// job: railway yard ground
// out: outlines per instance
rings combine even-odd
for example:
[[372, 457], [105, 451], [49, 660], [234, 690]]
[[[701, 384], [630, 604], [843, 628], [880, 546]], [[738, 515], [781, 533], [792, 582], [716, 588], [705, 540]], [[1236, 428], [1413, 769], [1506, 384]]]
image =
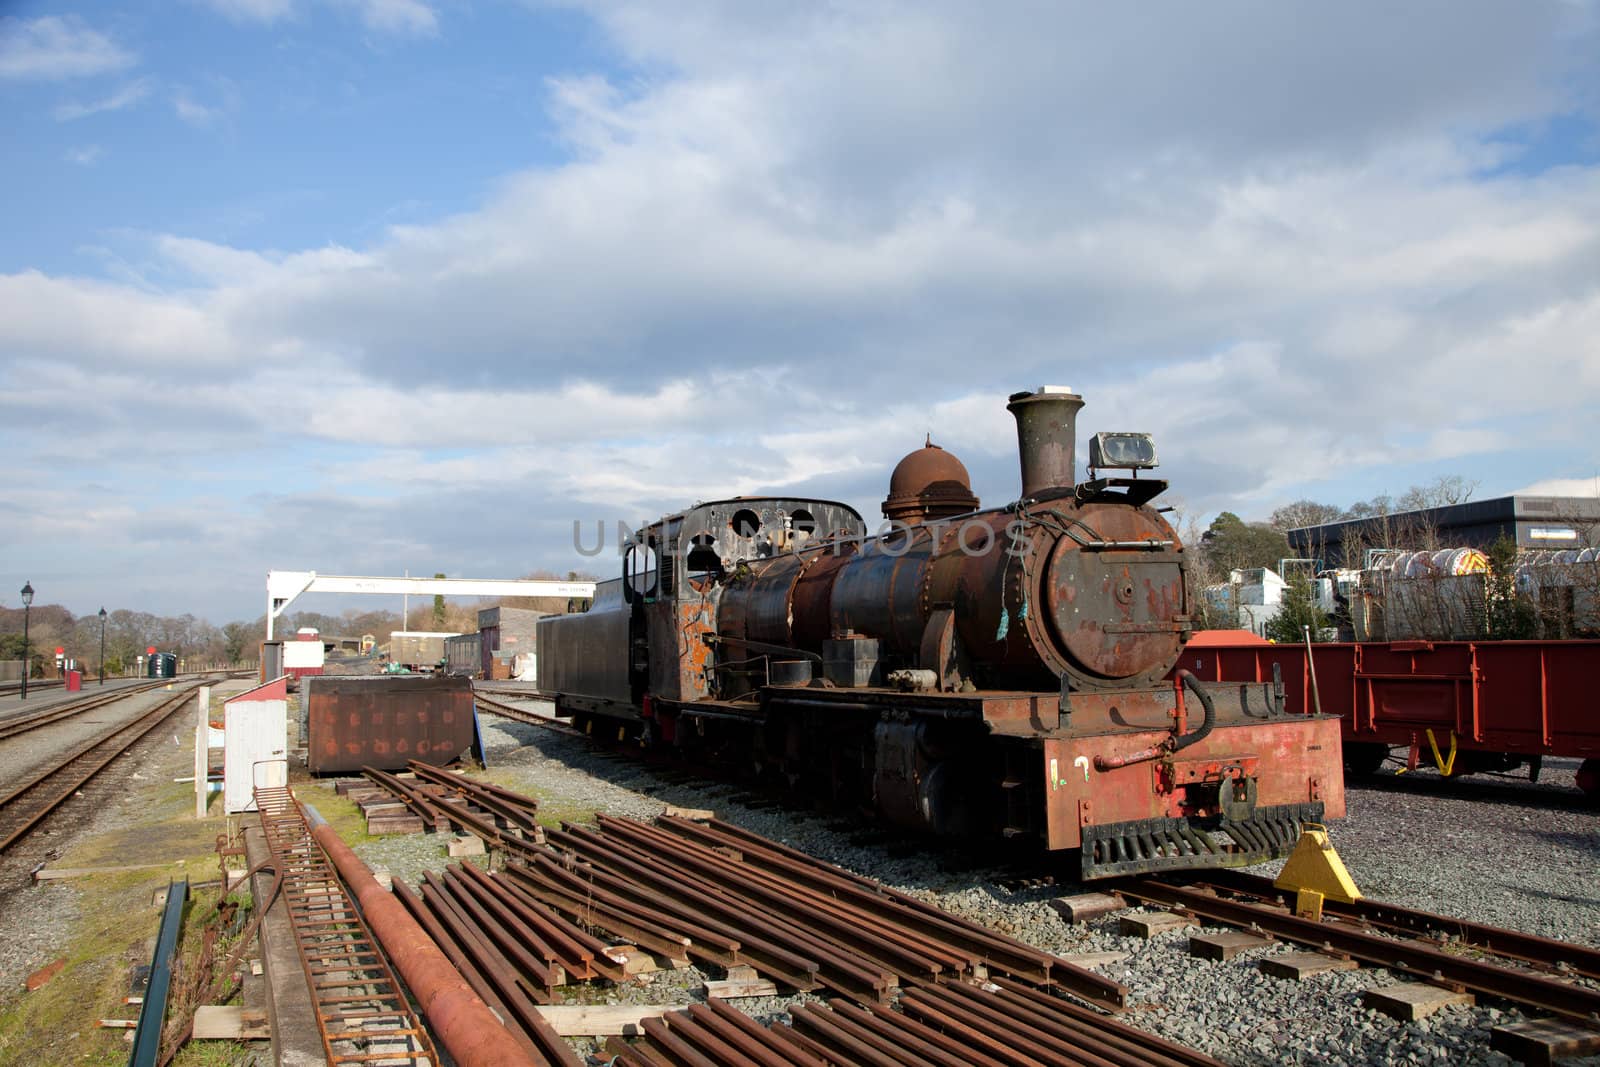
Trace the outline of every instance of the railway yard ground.
[[[1135, 907], [1072, 926], [1048, 902], [1085, 890], [1043, 864], [940, 848], [828, 814], [781, 806], [768, 797], [640, 762], [571, 733], [485, 713], [488, 772], [473, 776], [537, 798], [541, 825], [592, 824], [597, 814], [650, 820], [670, 806], [712, 810], [726, 822], [902, 891], [959, 917], [1054, 955], [1098, 954], [1095, 971], [1128, 987], [1130, 1006], [1121, 1021], [1231, 1064], [1505, 1064], [1517, 1061], [1491, 1048], [1491, 1030], [1527, 1017], [1517, 1005], [1487, 996], [1405, 1023], [1364, 1005], [1367, 991], [1414, 980], [1381, 966], [1363, 966], [1292, 981], [1267, 976], [1259, 962], [1302, 949], [1277, 940], [1218, 963], [1190, 955], [1190, 936], [1223, 927], [1176, 928], [1147, 938], [1122, 934], [1122, 918], [1154, 910]], [[139, 1009], [125, 1004], [135, 972], [149, 964], [162, 910], [154, 900], [170, 878], [188, 876], [193, 890], [190, 919], [208, 914], [223, 895], [215, 839], [229, 829], [214, 795], [207, 819], [194, 818], [191, 771], [192, 704], [186, 704], [0, 857], [0, 1064], [86, 1064], [127, 1062], [126, 1031], [98, 1026], [97, 1020], [131, 1018]], [[1332, 840], [1363, 894], [1374, 899], [1600, 949], [1600, 817], [1572, 785], [1576, 761], [1548, 760], [1539, 783], [1482, 776], [1447, 783], [1425, 770], [1350, 784], [1348, 817], [1331, 827]], [[367, 864], [409, 884], [452, 863], [440, 833], [368, 837], [355, 804], [300, 769], [290, 784], [319, 810]], [[13, 783], [35, 765], [174, 694], [157, 689], [0, 744], [0, 774]], [[686, 1005], [704, 1001], [703, 986], [722, 972], [697, 965], [643, 974], [627, 982], [567, 986], [568, 1003]], [[181, 1065], [271, 1063], [267, 1042], [193, 1041], [173, 1061]], [[763, 1023], [784, 1020], [797, 1005], [822, 1003], [834, 994], [818, 991], [734, 999], [730, 1003]], [[575, 1051], [610, 1062], [597, 1041], [571, 1038]], [[15, 697], [0, 698], [0, 726], [24, 710]], [[48, 982], [29, 992], [23, 983], [60, 960]], [[217, 696], [244, 690], [248, 682], [220, 682]], [[40, 693], [27, 712], [65, 697]], [[516, 700], [515, 706], [537, 714], [539, 702]], [[1600, 982], [1576, 977], [1577, 985], [1600, 991]], [[1594, 1057], [1560, 1062], [1600, 1064]]]

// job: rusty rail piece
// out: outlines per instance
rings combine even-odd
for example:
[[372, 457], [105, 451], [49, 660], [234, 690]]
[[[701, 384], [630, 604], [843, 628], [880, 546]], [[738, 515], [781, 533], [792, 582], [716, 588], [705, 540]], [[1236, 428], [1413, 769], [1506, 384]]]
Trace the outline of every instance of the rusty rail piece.
[[443, 787], [449, 793], [488, 811], [529, 835], [536, 834], [537, 828], [537, 800], [489, 782], [475, 782], [459, 774], [413, 759], [407, 766], [418, 778]]
[[437, 831], [452, 826], [474, 834], [497, 846], [511, 848], [520, 835], [537, 841], [543, 835], [538, 823], [536, 800], [487, 783], [472, 782], [458, 774], [418, 761], [412, 761], [410, 769], [414, 777], [410, 780], [395, 774], [368, 766], [361, 769], [365, 776], [395, 797]]
[[120, 700], [171, 684], [169, 680], [164, 680], [98, 692], [28, 714], [11, 716], [0, 720], [0, 740], [5, 740], [116, 702]]
[[[822, 986], [865, 1000], [886, 1000], [901, 982], [997, 972], [1037, 984], [1056, 985], [1099, 1007], [1116, 1010], [1126, 1006], [1128, 992], [1122, 985], [912, 898], [720, 822], [704, 825], [666, 816], [656, 826], [601, 815], [598, 830], [568, 824], [545, 835], [549, 846], [583, 861], [581, 866], [556, 861], [547, 848], [495, 828], [474, 827], [478, 834], [518, 858], [505, 875], [517, 888], [577, 923], [599, 925], [653, 953], [729, 966], [746, 962], [769, 977], [804, 991]], [[411, 769], [420, 777], [461, 791], [471, 799], [514, 804], [523, 798], [499, 787], [474, 795], [483, 786], [439, 768], [414, 762]], [[395, 778], [397, 796], [418, 791]]]
[[[310, 986], [312, 1001], [328, 1063], [407, 1062], [437, 1067], [439, 1060], [428, 1036], [412, 1011], [370, 929], [346, 891], [330, 861], [354, 859], [353, 854], [334, 856], [333, 842], [348, 853], [335, 834], [331, 843], [311, 828], [288, 787], [256, 787], [254, 794], [266, 842], [282, 881], [281, 887], [297, 950]], [[382, 893], [358, 859], [346, 877], [365, 904], [365, 882]], [[431, 1004], [423, 989], [414, 987], [425, 1010]], [[525, 1065], [533, 1061], [524, 1058], [488, 1062]]]
[[957, 947], [981, 960], [986, 968], [1034, 982], [1057, 985], [1098, 1006], [1115, 1010], [1126, 1006], [1127, 991], [1121, 985], [1019, 941], [958, 918], [935, 906], [870, 879], [824, 864], [807, 855], [715, 818], [705, 823], [665, 815], [656, 821], [664, 828], [714, 849], [735, 852], [744, 864], [879, 911], [897, 925]]
[[0, 852], [4, 852], [29, 833], [53, 811], [64, 803], [88, 782], [194, 697], [192, 690], [174, 695], [130, 722], [115, 726], [61, 757], [0, 797]]
[[[1600, 949], [1362, 898], [1350, 904], [1326, 899], [1323, 905], [1324, 917], [1348, 921], [1423, 940], [1460, 943], [1491, 954], [1533, 965], [1539, 969], [1600, 979]], [[1205, 885], [1215, 890], [1244, 895], [1285, 906], [1292, 906], [1293, 894], [1274, 888], [1271, 879], [1238, 871], [1212, 871], [1197, 879], [1186, 879], [1187, 885]]]
[[1150, 879], [1133, 879], [1118, 884], [1117, 892], [1134, 899], [1236, 927], [1260, 930], [1271, 935], [1439, 983], [1495, 997], [1588, 1023], [1600, 1022], [1600, 991], [1487, 961], [1456, 955], [1414, 940], [1399, 940], [1344, 922], [1319, 922], [1301, 918], [1274, 905], [1220, 896], [1215, 889], [1171, 885]]
[[663, 1064], [713, 1067], [847, 1064], [874, 1067], [964, 1067], [979, 1062], [1015, 1067], [1056, 1067], [1060, 1065], [1091, 1065], [1095, 1067], [1222, 1067], [1216, 1060], [1080, 1008], [1091, 1023], [1055, 1013], [1059, 998], [1025, 987], [1008, 988], [953, 983], [920, 985], [902, 992], [898, 1009], [875, 1003], [860, 1005], [841, 999], [790, 1006], [791, 1024], [762, 1027], [717, 999], [643, 1023], [645, 1035], [636, 1045], [612, 1037], [604, 1048], [622, 1067], [659, 1067]]
[[568, 1048], [537, 1013], [526, 993], [519, 987], [515, 973], [496, 970], [494, 959], [475, 937], [446, 926], [409, 886], [399, 879], [393, 879], [393, 894], [446, 956], [479, 997], [504, 1024], [517, 1042], [536, 1063], [539, 1058], [566, 1065], [569, 1060], [558, 1058]]

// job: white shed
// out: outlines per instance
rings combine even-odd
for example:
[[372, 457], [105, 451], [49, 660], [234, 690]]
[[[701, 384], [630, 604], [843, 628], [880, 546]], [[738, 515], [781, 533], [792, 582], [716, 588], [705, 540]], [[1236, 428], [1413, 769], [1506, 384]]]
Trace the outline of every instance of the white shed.
[[224, 806], [228, 814], [256, 810], [253, 795], [255, 786], [283, 786], [287, 784], [287, 677], [280, 677], [224, 701]]

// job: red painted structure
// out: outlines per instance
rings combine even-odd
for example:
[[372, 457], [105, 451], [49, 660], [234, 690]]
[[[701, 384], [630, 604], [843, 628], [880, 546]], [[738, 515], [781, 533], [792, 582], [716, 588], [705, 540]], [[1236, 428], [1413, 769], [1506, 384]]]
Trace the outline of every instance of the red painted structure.
[[[1593, 796], [1600, 792], [1600, 703], [1595, 698], [1595, 680], [1600, 671], [1600, 641], [1423, 641], [1316, 644], [1309, 662], [1303, 645], [1277, 645], [1229, 633], [1221, 640], [1200, 635], [1185, 648], [1179, 663], [1206, 681], [1271, 682], [1275, 663], [1279, 668], [1290, 710], [1322, 712], [1341, 716], [1347, 766], [1352, 772], [1373, 771], [1392, 746], [1408, 748], [1410, 761], [1433, 760], [1450, 774], [1509, 768], [1550, 755], [1585, 759], [1578, 783]], [[1317, 686], [1310, 685], [1313, 665]]]

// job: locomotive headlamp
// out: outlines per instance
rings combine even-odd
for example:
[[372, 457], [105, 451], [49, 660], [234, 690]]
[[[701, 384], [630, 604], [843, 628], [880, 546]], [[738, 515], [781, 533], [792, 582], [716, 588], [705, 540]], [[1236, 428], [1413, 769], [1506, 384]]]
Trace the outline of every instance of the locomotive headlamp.
[[1091, 437], [1088, 466], [1097, 469], [1109, 468], [1138, 470], [1155, 468], [1158, 464], [1156, 449], [1151, 435], [1144, 433], [1120, 432], [1100, 432]]

